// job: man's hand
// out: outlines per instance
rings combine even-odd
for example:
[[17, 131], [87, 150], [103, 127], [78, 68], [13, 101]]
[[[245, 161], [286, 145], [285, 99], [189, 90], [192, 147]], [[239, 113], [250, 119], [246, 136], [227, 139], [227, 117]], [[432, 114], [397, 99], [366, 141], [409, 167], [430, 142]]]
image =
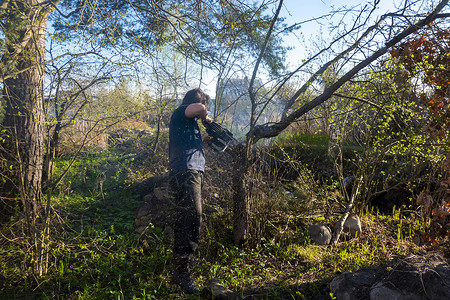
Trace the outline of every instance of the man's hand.
[[206, 105], [204, 105], [200, 103], [192, 103], [186, 108], [185, 113], [186, 118], [194, 118], [196, 117], [201, 118], [201, 119], [209, 123], [213, 120], [209, 117], [208, 116], [208, 112], [205, 106]]

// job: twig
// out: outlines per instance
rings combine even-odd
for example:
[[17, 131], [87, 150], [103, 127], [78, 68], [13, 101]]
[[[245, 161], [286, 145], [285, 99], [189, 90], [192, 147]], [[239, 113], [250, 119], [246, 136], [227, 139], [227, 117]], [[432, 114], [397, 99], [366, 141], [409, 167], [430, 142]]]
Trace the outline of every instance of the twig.
[[336, 246], [337, 243], [343, 230], [343, 228], [344, 224], [350, 213], [353, 207], [356, 196], [359, 194], [359, 190], [362, 185], [362, 176], [363, 178], [362, 174], [358, 181], [356, 188], [356, 190], [352, 195], [349, 202], [347, 207], [343, 215], [340, 220], [336, 223], [335, 231], [332, 239], [330, 243], [331, 245]]

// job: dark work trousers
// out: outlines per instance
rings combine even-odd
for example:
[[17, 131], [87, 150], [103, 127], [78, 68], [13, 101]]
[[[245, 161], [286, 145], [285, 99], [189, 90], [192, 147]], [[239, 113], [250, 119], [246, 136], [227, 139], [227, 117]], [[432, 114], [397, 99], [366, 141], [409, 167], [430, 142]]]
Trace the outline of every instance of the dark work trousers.
[[173, 258], [179, 272], [190, 272], [189, 265], [193, 258], [193, 255], [198, 246], [201, 223], [202, 213], [201, 193], [203, 184], [203, 172], [194, 170], [179, 172], [171, 172], [170, 177], [170, 183], [173, 200], [177, 210], [176, 212], [177, 216], [174, 228], [174, 237]]

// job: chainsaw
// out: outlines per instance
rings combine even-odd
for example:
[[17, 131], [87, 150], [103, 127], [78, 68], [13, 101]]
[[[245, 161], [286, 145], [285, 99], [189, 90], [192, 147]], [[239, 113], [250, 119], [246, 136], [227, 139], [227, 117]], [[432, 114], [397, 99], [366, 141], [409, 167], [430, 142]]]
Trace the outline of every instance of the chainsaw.
[[204, 121], [203, 120], [203, 125], [205, 126], [208, 137], [205, 138], [205, 140], [215, 151], [220, 152], [224, 152], [227, 148], [231, 149], [239, 143], [234, 137], [232, 133], [221, 125], [213, 121], [209, 123]]

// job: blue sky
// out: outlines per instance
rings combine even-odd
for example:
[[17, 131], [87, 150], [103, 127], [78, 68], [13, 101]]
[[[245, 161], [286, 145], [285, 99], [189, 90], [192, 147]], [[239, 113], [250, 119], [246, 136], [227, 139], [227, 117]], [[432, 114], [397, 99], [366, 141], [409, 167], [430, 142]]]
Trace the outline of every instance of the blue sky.
[[[312, 19], [327, 15], [331, 10], [345, 7], [350, 8], [360, 9], [367, 3], [373, 4], [375, 0], [284, 0], [283, 7], [279, 16], [285, 17], [285, 23], [289, 26], [301, 22], [302, 26], [299, 31], [288, 36], [283, 36], [284, 44], [293, 48], [287, 55], [287, 61], [291, 69], [298, 67], [303, 59], [308, 55], [305, 52], [305, 42], [308, 46], [322, 31], [322, 35], [325, 39], [329, 36], [328, 31], [329, 30], [327, 25], [330, 18], [323, 18], [319, 21], [313, 21]], [[380, 15], [385, 13], [394, 9], [394, 3], [401, 4], [403, 0], [381, 0], [375, 15]], [[216, 82], [212, 75], [209, 71], [203, 79], [207, 86], [202, 86], [211, 96], [215, 95], [215, 86]], [[273, 8], [274, 12], [278, 5], [278, 1], [274, 1]], [[312, 20], [308, 22], [305, 21]]]
[[[345, 6], [345, 7], [349, 8], [351, 7], [360, 8], [367, 3], [372, 3], [375, 1], [363, 0], [365, 1], [357, 0], [285, 0], [281, 15], [286, 18], [285, 22], [290, 25], [300, 22], [304, 22], [311, 19], [326, 15], [330, 12], [332, 8], [337, 9]], [[329, 19], [325, 18], [319, 21], [311, 21], [303, 24], [300, 30], [307, 42], [312, 40], [317, 35], [319, 35], [321, 30], [324, 36], [326, 37], [328, 28], [327, 28], [326, 24]], [[285, 45], [295, 47], [295, 48], [288, 53], [288, 61], [295, 65], [304, 58], [305, 54], [301, 43], [295, 35], [291, 35], [284, 38]], [[380, 15], [394, 8], [393, 2], [401, 3], [401, 0], [381, 0], [377, 14]]]

